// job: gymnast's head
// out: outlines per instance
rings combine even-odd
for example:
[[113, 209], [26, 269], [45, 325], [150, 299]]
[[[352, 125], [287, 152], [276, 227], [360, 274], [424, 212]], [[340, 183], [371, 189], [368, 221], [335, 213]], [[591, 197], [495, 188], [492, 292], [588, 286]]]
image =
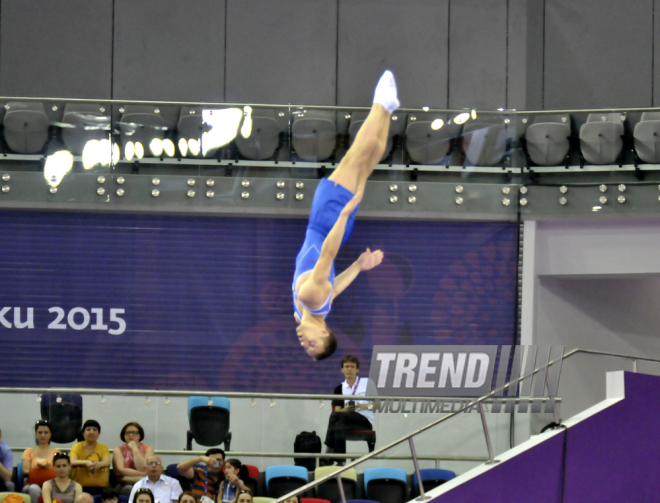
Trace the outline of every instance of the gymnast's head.
[[316, 361], [325, 359], [332, 355], [336, 350], [337, 346], [337, 340], [335, 335], [325, 322], [321, 325], [314, 322], [306, 322], [304, 321], [299, 323], [296, 332], [301, 344], [309, 356]]

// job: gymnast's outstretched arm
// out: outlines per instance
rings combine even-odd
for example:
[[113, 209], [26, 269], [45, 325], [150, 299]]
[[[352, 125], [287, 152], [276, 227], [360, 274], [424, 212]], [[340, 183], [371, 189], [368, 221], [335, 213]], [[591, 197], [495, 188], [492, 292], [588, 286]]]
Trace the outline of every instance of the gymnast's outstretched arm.
[[360, 272], [369, 270], [375, 267], [381, 263], [383, 258], [383, 252], [380, 250], [376, 250], [372, 252], [368, 247], [367, 250], [350, 266], [343, 272], [335, 278], [335, 281], [333, 295], [333, 299], [339, 295], [353, 282]]
[[[337, 220], [325, 239], [321, 249], [320, 256], [309, 278], [301, 287], [299, 293], [299, 298], [309, 305], [315, 305], [323, 300], [330, 292], [331, 285], [328, 280], [332, 265], [341, 245], [343, 238], [347, 221], [350, 215], [359, 203], [362, 197], [362, 191], [359, 191], [346, 205], [342, 210]], [[323, 291], [327, 285], [327, 290]]]

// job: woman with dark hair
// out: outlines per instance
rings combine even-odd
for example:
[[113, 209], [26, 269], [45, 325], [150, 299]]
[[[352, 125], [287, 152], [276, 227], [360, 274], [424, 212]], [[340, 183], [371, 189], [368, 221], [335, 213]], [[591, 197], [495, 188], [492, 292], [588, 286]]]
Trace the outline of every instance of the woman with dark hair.
[[238, 490], [236, 494], [236, 495], [231, 503], [253, 503], [253, 496], [250, 490]]
[[128, 422], [121, 430], [120, 437], [125, 443], [115, 448], [113, 452], [113, 465], [114, 471], [119, 481], [123, 486], [121, 490], [122, 494], [130, 495], [133, 484], [146, 476], [146, 458], [154, 455], [153, 448], [147, 445], [142, 443], [145, 435], [142, 426], [136, 422]]
[[234, 458], [235, 459], [228, 459], [225, 463], [225, 468], [224, 472], [225, 480], [220, 485], [217, 498], [217, 503], [230, 503], [235, 499], [237, 491], [242, 490], [249, 490], [244, 481], [248, 479], [249, 475], [247, 468], [239, 460]]
[[185, 491], [180, 494], [180, 495], [178, 499], [178, 503], [197, 503], [197, 501], [195, 497], [191, 491]]
[[142, 488], [137, 490], [132, 501], [128, 503], [155, 503], [155, 499], [153, 494], [151, 490], [146, 488]]
[[111, 457], [107, 445], [97, 441], [101, 431], [101, 428], [98, 422], [94, 420], [88, 420], [83, 424], [82, 433], [84, 440], [75, 444], [71, 449], [71, 464], [74, 468], [72, 478], [82, 485], [84, 491], [93, 495], [101, 494], [103, 489], [109, 484], [109, 468], [111, 461]]
[[107, 487], [109, 488], [104, 489], [102, 493], [101, 494], [101, 501], [104, 503], [119, 503], [119, 495], [114, 489]]
[[42, 491], [43, 503], [51, 503], [56, 499], [64, 503], [74, 503], [75, 499], [82, 493], [82, 486], [74, 481], [70, 478], [71, 464], [68, 453], [56, 453], [53, 459], [53, 464], [56, 475], [54, 479], [44, 482]]
[[36, 502], [41, 495], [42, 491], [42, 487], [45, 482], [56, 477], [55, 471], [53, 468], [53, 456], [61, 450], [51, 447], [50, 440], [52, 435], [51, 426], [47, 420], [38, 420], [35, 425], [36, 446], [25, 450], [22, 456], [22, 468], [24, 476], [27, 476], [27, 482], [23, 488], [23, 492], [29, 494], [32, 500]]

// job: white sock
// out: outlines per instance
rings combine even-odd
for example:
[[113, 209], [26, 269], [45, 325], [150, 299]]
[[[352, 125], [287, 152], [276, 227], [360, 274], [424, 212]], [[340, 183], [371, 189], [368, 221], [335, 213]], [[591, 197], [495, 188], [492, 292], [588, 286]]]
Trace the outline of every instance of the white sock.
[[393, 73], [389, 70], [386, 70], [381, 77], [375, 89], [374, 102], [381, 105], [391, 114], [398, 108], [400, 104], [397, 98], [397, 91], [396, 84]]

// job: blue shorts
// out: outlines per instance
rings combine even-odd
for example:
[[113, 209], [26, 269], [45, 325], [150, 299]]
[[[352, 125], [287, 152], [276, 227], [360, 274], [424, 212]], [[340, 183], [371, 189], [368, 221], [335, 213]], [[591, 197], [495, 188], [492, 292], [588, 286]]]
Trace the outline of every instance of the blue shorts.
[[[309, 222], [307, 228], [315, 231], [326, 237], [336, 222], [341, 212], [345, 206], [354, 196], [348, 189], [325, 178], [320, 181], [315, 193], [309, 218]], [[359, 205], [348, 218], [345, 229], [342, 244], [346, 242], [351, 235]]]

